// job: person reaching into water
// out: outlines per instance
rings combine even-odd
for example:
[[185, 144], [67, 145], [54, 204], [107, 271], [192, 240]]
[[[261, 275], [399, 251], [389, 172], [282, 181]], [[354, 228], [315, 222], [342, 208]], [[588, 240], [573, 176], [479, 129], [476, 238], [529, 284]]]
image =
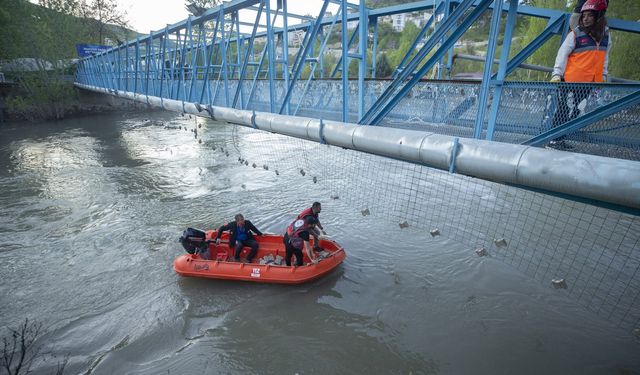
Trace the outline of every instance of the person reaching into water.
[[312, 217], [316, 219], [317, 223], [314, 229], [311, 233], [314, 238], [314, 251], [320, 251], [322, 250], [319, 245], [319, 240], [321, 235], [326, 235], [324, 229], [319, 220], [319, 214], [321, 211], [321, 202], [314, 202], [311, 207], [309, 207], [304, 210], [298, 215], [296, 219], [304, 219], [307, 217]]
[[296, 266], [303, 266], [303, 248], [305, 251], [307, 256], [313, 263], [317, 262], [309, 242], [311, 233], [315, 231], [318, 221], [314, 216], [309, 215], [302, 219], [295, 219], [287, 228], [283, 240], [285, 247], [285, 261], [287, 266], [291, 266], [291, 259], [294, 254], [296, 257]]
[[251, 263], [257, 252], [259, 246], [257, 242], [253, 237], [252, 232], [261, 236], [264, 234], [254, 226], [249, 220], [245, 220], [242, 214], [237, 214], [235, 217], [235, 221], [233, 221], [221, 226], [218, 230], [216, 238], [216, 244], [220, 244], [220, 237], [224, 231], [229, 231], [229, 247], [234, 249], [234, 260], [239, 263], [240, 259], [240, 254], [244, 246], [250, 247], [251, 249], [246, 259], [248, 263]]

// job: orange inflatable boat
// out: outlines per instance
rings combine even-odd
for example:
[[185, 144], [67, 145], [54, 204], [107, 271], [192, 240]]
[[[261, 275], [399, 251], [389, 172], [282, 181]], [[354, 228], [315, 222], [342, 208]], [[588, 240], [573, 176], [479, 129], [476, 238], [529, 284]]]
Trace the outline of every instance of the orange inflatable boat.
[[[262, 236], [255, 236], [255, 240], [259, 243], [259, 249], [251, 264], [244, 261], [250, 248], [244, 248], [241, 253], [242, 262], [234, 262], [233, 257], [233, 250], [228, 245], [228, 233], [223, 233], [221, 237], [221, 243], [216, 246], [215, 239], [218, 231], [209, 231], [203, 232], [189, 228], [180, 240], [188, 253], [178, 256], [174, 261], [173, 267], [176, 273], [182, 276], [247, 281], [267, 283], [292, 284], [304, 283], [321, 277], [330, 272], [343, 262], [346, 256], [344, 249], [334, 241], [325, 239], [320, 240], [319, 244], [323, 251], [319, 253], [318, 261], [313, 263], [304, 254], [304, 266], [286, 266], [284, 261], [285, 251], [282, 235], [266, 234]], [[295, 263], [294, 255], [291, 263]]]

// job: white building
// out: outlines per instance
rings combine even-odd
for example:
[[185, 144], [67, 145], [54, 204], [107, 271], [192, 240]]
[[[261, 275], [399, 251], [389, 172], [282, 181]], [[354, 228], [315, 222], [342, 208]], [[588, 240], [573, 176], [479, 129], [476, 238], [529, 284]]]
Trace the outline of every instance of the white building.
[[404, 13], [399, 13], [401, 14], [397, 14], [391, 15], [392, 23], [394, 30], [399, 32], [405, 29], [407, 15]]

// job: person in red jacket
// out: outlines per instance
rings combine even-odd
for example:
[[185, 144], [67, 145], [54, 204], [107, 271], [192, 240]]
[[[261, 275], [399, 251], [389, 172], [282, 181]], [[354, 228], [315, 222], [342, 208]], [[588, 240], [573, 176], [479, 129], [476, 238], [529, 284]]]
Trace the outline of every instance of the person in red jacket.
[[[611, 45], [606, 19], [604, 15], [607, 7], [607, 0], [587, 0], [581, 8], [581, 15], [577, 27], [570, 31], [559, 50], [555, 62], [551, 82], [606, 82], [608, 73], [608, 57]], [[552, 127], [556, 127], [580, 116], [579, 104], [591, 94], [589, 86], [571, 85], [563, 85], [558, 88], [558, 105], [553, 117]], [[551, 146], [558, 145], [564, 146], [564, 135], [551, 142]], [[569, 105], [569, 93], [572, 97], [572, 106]]]
[[321, 234], [326, 236], [326, 233], [320, 222], [319, 218], [319, 214], [321, 211], [321, 203], [316, 201], [317, 202], [313, 202], [312, 206], [304, 210], [298, 215], [296, 219], [304, 219], [310, 216], [315, 218], [317, 222], [314, 228], [311, 232], [314, 238], [314, 251], [321, 251], [321, 248], [319, 246], [319, 241]]
[[303, 266], [303, 254], [302, 250], [304, 249], [310, 261], [316, 263], [317, 259], [314, 255], [310, 245], [310, 235], [315, 232], [315, 227], [318, 223], [317, 219], [310, 215], [309, 215], [302, 219], [296, 219], [288, 226], [283, 238], [283, 240], [285, 247], [285, 261], [287, 266], [291, 266], [291, 259], [294, 254], [296, 257], [296, 266]]

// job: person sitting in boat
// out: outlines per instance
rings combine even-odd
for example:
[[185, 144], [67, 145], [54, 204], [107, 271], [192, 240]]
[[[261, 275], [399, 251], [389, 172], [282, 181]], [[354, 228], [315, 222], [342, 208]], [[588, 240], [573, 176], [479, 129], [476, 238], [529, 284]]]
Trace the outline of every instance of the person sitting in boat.
[[314, 202], [311, 207], [305, 209], [298, 215], [296, 219], [304, 219], [307, 217], [314, 217], [317, 222], [316, 227], [311, 233], [315, 239], [313, 251], [320, 251], [322, 250], [319, 245], [319, 240], [321, 235], [327, 235], [323, 228], [319, 220], [319, 214], [321, 211], [321, 202]]
[[264, 234], [254, 226], [249, 220], [245, 220], [243, 214], [237, 214], [235, 217], [235, 221], [230, 222], [220, 227], [217, 232], [216, 240], [216, 244], [220, 244], [220, 238], [223, 231], [229, 231], [229, 248], [235, 248], [234, 257], [235, 261], [240, 262], [240, 254], [244, 246], [249, 246], [251, 250], [246, 258], [248, 263], [251, 263], [258, 250], [258, 243], [253, 237], [252, 232], [261, 236]]
[[312, 262], [316, 262], [311, 246], [309, 242], [310, 234], [315, 232], [315, 227], [318, 223], [318, 220], [309, 214], [305, 219], [297, 219], [288, 226], [283, 239], [285, 246], [285, 261], [287, 266], [291, 266], [291, 258], [295, 253], [296, 259], [296, 266], [303, 266], [303, 255], [302, 250], [304, 248], [308, 257]]

